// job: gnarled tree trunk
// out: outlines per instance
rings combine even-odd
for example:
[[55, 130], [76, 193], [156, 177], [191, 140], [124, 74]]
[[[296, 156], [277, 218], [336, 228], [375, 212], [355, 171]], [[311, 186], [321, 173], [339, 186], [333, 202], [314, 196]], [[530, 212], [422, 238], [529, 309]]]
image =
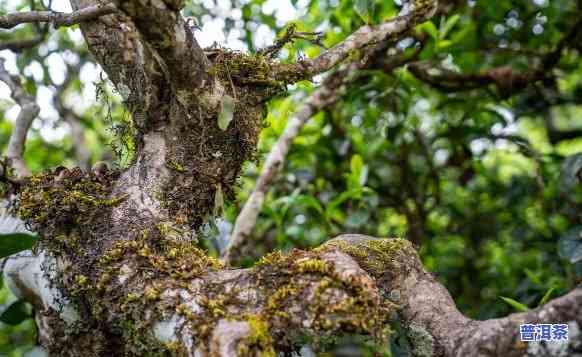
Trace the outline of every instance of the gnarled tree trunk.
[[[310, 252], [294, 251], [287, 255], [272, 253], [252, 269], [230, 270], [194, 246], [195, 234], [210, 217], [220, 196], [232, 197], [232, 188], [244, 162], [253, 156], [268, 98], [283, 91], [286, 85], [325, 71], [368, 44], [399, 36], [434, 13], [437, 1], [416, 0], [410, 12], [376, 27], [365, 27], [315, 59], [286, 66], [261, 55], [248, 55], [223, 49], [202, 51], [180, 13], [182, 0], [131, 0], [115, 2], [118, 11], [80, 25], [89, 47], [122, 96], [128, 110], [132, 113], [135, 155], [132, 165], [123, 172], [101, 170], [93, 173], [63, 169], [31, 177], [20, 191], [18, 215], [43, 237], [35, 252], [9, 258], [4, 273], [13, 290], [36, 305], [41, 344], [55, 355], [90, 356], [167, 354], [204, 356], [267, 355], [296, 350], [306, 340], [316, 344], [345, 332], [366, 334], [383, 341], [390, 321], [403, 320], [416, 356], [443, 355], [523, 355], [528, 347], [518, 341], [519, 322], [569, 322], [575, 332], [581, 322], [582, 289], [576, 290], [539, 310], [480, 323], [460, 315], [447, 291], [424, 269], [411, 243], [397, 239], [382, 240], [357, 235], [341, 236]], [[71, 0], [76, 10], [96, 5], [96, 0]], [[577, 348], [573, 337], [564, 350]]]

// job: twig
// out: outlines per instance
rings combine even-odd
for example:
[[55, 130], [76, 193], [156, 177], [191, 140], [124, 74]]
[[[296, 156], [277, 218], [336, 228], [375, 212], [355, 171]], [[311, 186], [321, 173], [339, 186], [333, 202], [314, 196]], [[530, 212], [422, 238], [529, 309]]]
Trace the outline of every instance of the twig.
[[546, 79], [551, 76], [552, 69], [559, 63], [564, 49], [573, 44], [577, 43], [575, 40], [579, 34], [582, 27], [582, 20], [578, 20], [571, 28], [569, 32], [558, 42], [555, 49], [542, 56], [540, 64], [527, 71], [519, 72], [506, 65], [493, 68], [481, 73], [459, 73], [440, 67], [436, 63], [429, 61], [422, 61], [411, 64], [408, 68], [413, 75], [418, 79], [440, 90], [448, 92], [453, 92], [464, 91], [486, 87], [492, 84], [496, 85], [502, 97], [507, 98], [534, 82]]
[[284, 65], [280, 66], [279, 70], [275, 73], [275, 77], [285, 76], [291, 71], [298, 74], [297, 79], [306, 79], [329, 70], [348, 58], [354, 51], [358, 51], [370, 46], [386, 40], [386, 39], [397, 40], [401, 38], [414, 26], [427, 20], [433, 16], [437, 8], [437, 0], [415, 0], [412, 9], [408, 14], [398, 16], [382, 24], [375, 26], [363, 26], [357, 30], [340, 43], [322, 53], [314, 59], [307, 59], [294, 64]]
[[95, 5], [87, 7], [71, 13], [63, 13], [52, 11], [37, 11], [21, 12], [9, 14], [0, 17], [0, 28], [6, 29], [10, 29], [18, 25], [25, 23], [32, 23], [47, 22], [53, 24], [54, 27], [69, 26], [85, 21], [94, 19], [101, 16], [110, 14], [116, 12], [115, 4], [109, 3], [104, 5]]
[[296, 31], [296, 24], [291, 24], [287, 29], [285, 33], [281, 38], [276, 40], [274, 44], [258, 51], [258, 54], [264, 56], [271, 58], [275, 58], [281, 50], [285, 45], [292, 42], [296, 39], [302, 39], [308, 41], [326, 49], [322, 42], [321, 43], [323, 34], [320, 32], [300, 32]]
[[11, 96], [21, 108], [21, 110], [16, 120], [9, 142], [7, 152], [7, 156], [17, 176], [20, 177], [28, 176], [29, 172], [23, 159], [26, 137], [32, 123], [38, 114], [40, 109], [32, 96], [28, 95], [22, 86], [18, 77], [10, 75], [5, 68], [4, 63], [4, 59], [0, 59], [0, 81], [6, 83], [11, 90]]

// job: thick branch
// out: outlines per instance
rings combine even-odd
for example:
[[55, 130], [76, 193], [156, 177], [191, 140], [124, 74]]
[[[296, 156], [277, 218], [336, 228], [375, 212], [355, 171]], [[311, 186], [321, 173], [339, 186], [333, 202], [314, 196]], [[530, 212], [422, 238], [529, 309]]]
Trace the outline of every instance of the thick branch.
[[[97, 61], [105, 71], [121, 96], [128, 110], [133, 114], [135, 125], [140, 128], [146, 124], [149, 115], [155, 115], [152, 107], [157, 107], [159, 95], [165, 81], [160, 64], [148, 47], [143, 44], [136, 28], [131, 19], [119, 11], [112, 14], [103, 16], [97, 20], [82, 22], [80, 26], [90, 51]], [[70, 0], [72, 7], [77, 11], [98, 6], [98, 0]]]
[[[166, 256], [149, 244], [139, 242], [118, 244], [107, 256], [107, 269], [100, 276], [83, 278], [83, 285], [74, 285], [89, 296], [91, 309], [100, 313], [89, 318], [67, 300], [56, 300], [58, 291], [51, 289], [48, 278], [42, 271], [56, 272], [58, 261], [45, 255], [35, 256], [25, 254], [8, 259], [5, 271], [6, 282], [17, 294], [30, 300], [42, 311], [39, 319], [46, 329], [40, 340], [54, 352], [65, 347], [82, 350], [91, 337], [94, 349], [102, 348], [101, 354], [120, 346], [128, 353], [137, 346], [147, 347], [150, 352], [161, 346], [172, 346], [171, 353], [177, 355], [271, 355], [277, 351], [293, 349], [294, 344], [305, 337], [328, 336], [348, 330], [359, 333], [367, 333], [382, 339], [387, 338], [380, 332], [391, 314], [397, 313], [407, 332], [414, 356], [500, 356], [547, 355], [519, 341], [519, 323], [567, 323], [571, 326], [570, 345], [563, 346], [564, 356], [580, 339], [577, 329], [582, 323], [582, 289], [578, 288], [538, 309], [497, 319], [477, 321], [466, 318], [459, 312], [447, 290], [424, 268], [410, 242], [399, 239], [380, 239], [359, 235], [342, 235], [312, 252], [293, 251], [290, 255], [273, 254], [265, 258], [254, 269], [234, 270], [218, 270], [198, 265], [182, 268], [172, 265], [172, 257], [190, 259], [178, 252]], [[96, 318], [98, 323], [87, 331], [69, 336], [76, 342], [70, 346], [61, 331], [71, 331], [75, 323], [89, 323]], [[139, 329], [124, 335], [107, 334], [105, 346], [100, 338], [104, 328], [114, 332], [116, 325]], [[94, 294], [91, 285], [94, 278], [108, 283]], [[154, 264], [163, 269], [151, 275]], [[190, 271], [188, 278], [177, 276]]]
[[0, 28], [9, 29], [24, 23], [32, 23], [47, 22], [52, 24], [55, 28], [63, 26], [71, 26], [87, 20], [91, 20], [104, 15], [113, 13], [117, 10], [114, 5], [110, 3], [108, 4], [98, 4], [78, 10], [68, 14], [52, 11], [35, 11], [14, 13], [0, 16]]
[[7, 84], [12, 93], [11, 96], [21, 108], [21, 110], [15, 122], [10, 138], [7, 151], [7, 156], [17, 176], [21, 177], [28, 176], [29, 172], [23, 159], [27, 134], [33, 121], [39, 113], [39, 108], [33, 96], [28, 95], [22, 86], [18, 77], [10, 75], [4, 67], [4, 60], [0, 60], [0, 80]]
[[[408, 331], [408, 335], [425, 336], [416, 347], [416, 355], [455, 356], [501, 356], [548, 355], [543, 348], [534, 353], [534, 347], [520, 342], [519, 325], [525, 323], [569, 323], [574, 331], [582, 325], [582, 287], [578, 287], [564, 296], [556, 299], [539, 308], [526, 313], [511, 314], [507, 317], [482, 321], [468, 319], [459, 312], [446, 288], [437, 281], [434, 276], [425, 270], [411, 245], [406, 244], [396, 253], [388, 254], [386, 242], [375, 238], [361, 235], [344, 235], [326, 243], [326, 246], [336, 246], [354, 257], [361, 267], [374, 277], [383, 296], [390, 297], [402, 307], [400, 315]], [[571, 335], [569, 344], [571, 349], [581, 339], [581, 335]], [[418, 351], [421, 346], [424, 350]]]
[[180, 12], [185, 2], [178, 0], [146, 1], [131, 0], [133, 1], [121, 1], [120, 8], [131, 17], [144, 39], [159, 55], [158, 59], [165, 64], [164, 69], [171, 77], [166, 79], [172, 83], [173, 87], [184, 102], [193, 94], [193, 89], [205, 87], [211, 79], [207, 72], [210, 63], [194, 37], [190, 28], [186, 23]]

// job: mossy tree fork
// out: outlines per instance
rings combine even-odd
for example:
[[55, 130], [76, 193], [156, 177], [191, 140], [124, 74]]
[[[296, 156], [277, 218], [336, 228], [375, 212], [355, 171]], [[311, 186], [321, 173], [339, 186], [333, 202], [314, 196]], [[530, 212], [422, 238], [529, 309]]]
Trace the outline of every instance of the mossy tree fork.
[[[23, 178], [19, 185], [17, 213], [43, 237], [36, 250], [8, 258], [3, 271], [10, 288], [36, 306], [40, 343], [54, 355], [89, 356], [170, 354], [203, 356], [268, 355], [297, 350], [306, 340], [316, 346], [345, 332], [364, 334], [385, 342], [389, 324], [399, 319], [406, 330], [416, 356], [522, 356], [529, 347], [518, 340], [520, 322], [569, 323], [574, 331], [582, 322], [582, 289], [577, 289], [539, 309], [494, 320], [474, 321], [461, 315], [446, 289], [424, 268], [410, 242], [400, 239], [380, 239], [357, 235], [342, 235], [314, 250], [268, 254], [253, 269], [229, 269], [191, 244], [189, 235], [211, 217], [217, 193], [232, 197], [232, 188], [244, 162], [253, 158], [267, 100], [290, 84], [330, 70], [353, 54], [389, 40], [398, 40], [417, 24], [429, 19], [437, 9], [437, 1], [415, 0], [408, 12], [378, 26], [365, 26], [317, 58], [284, 65], [261, 55], [248, 55], [223, 49], [209, 53], [202, 50], [181, 14], [182, 0], [131, 0], [102, 3], [96, 0], [71, 0], [75, 14], [57, 16], [45, 13], [13, 14], [0, 22], [5, 28], [21, 22], [52, 21], [61, 26], [79, 22], [89, 49], [122, 96], [133, 117], [136, 150], [133, 164], [126, 171], [89, 174], [80, 169], [60, 170]], [[19, 131], [11, 158], [17, 174], [25, 176], [21, 154], [25, 138]], [[330, 97], [322, 94], [312, 97], [300, 120], [304, 121]], [[219, 126], [218, 119], [227, 104], [235, 108], [226, 128]], [[20, 94], [18, 81], [12, 81], [12, 91]], [[28, 126], [38, 110], [31, 110]]]

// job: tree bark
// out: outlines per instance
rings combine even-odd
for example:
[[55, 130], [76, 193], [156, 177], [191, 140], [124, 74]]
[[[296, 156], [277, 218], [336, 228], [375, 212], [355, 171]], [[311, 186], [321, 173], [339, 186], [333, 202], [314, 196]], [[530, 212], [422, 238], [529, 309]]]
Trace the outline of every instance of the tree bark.
[[[356, 50], [387, 37], [395, 39], [434, 14], [436, 1], [416, 0], [411, 11], [377, 27], [365, 26], [343, 42], [312, 61], [285, 66], [266, 57], [224, 50], [202, 51], [179, 12], [183, 4], [180, 0], [128, 0], [115, 2], [117, 11], [80, 25], [91, 52], [112, 81], [133, 118], [127, 145], [135, 147], [135, 156], [128, 170], [89, 172], [61, 168], [29, 178], [21, 188], [17, 212], [42, 238], [36, 250], [10, 258], [3, 269], [7, 282], [17, 295], [35, 303], [41, 343], [54, 355], [87, 356], [164, 354], [198, 356], [268, 355], [296, 350], [305, 339], [317, 346], [342, 333], [364, 334], [385, 342], [388, 324], [397, 316], [405, 323], [416, 356], [521, 355], [527, 347], [516, 340], [520, 321], [567, 322], [579, 327], [582, 296], [580, 288], [534, 312], [481, 322], [468, 319], [457, 310], [448, 292], [425, 270], [410, 242], [398, 239], [381, 240], [357, 235], [341, 236], [310, 252], [271, 253], [251, 269], [229, 270], [195, 246], [202, 227], [220, 207], [222, 197], [233, 198], [233, 186], [244, 162], [254, 156], [267, 99], [285, 89], [285, 85], [331, 68]], [[97, 0], [71, 0], [75, 11], [99, 4]], [[576, 338], [564, 348], [574, 351]]]
[[[343, 332], [367, 334], [381, 340], [387, 338], [385, 326], [398, 318], [405, 326], [414, 356], [550, 356], [571, 355], [582, 348], [581, 323], [582, 289], [578, 288], [536, 310], [484, 321], [471, 320], [460, 313], [446, 289], [424, 268], [410, 242], [400, 239], [381, 239], [360, 235], [342, 235], [311, 252], [294, 251], [287, 255], [274, 253], [264, 258], [254, 269], [221, 270], [217, 262], [204, 258], [199, 251], [175, 252], [160, 256], [146, 240], [119, 245], [106, 257], [108, 278], [101, 281], [103, 287], [76, 282], [84, 297], [92, 296], [90, 303], [83, 306], [65, 297], [53, 287], [58, 261], [44, 254], [34, 255], [28, 253], [10, 258], [6, 263], [5, 276], [8, 283], [19, 296], [36, 303], [42, 344], [58, 355], [114, 355], [126, 353], [139, 355], [155, 351], [181, 355], [274, 355], [275, 351], [294, 351], [306, 337], [317, 346], [325, 342], [325, 338]], [[571, 341], [556, 345], [529, 345], [519, 340], [519, 323], [568, 323]], [[151, 275], [158, 265], [167, 269]]]

